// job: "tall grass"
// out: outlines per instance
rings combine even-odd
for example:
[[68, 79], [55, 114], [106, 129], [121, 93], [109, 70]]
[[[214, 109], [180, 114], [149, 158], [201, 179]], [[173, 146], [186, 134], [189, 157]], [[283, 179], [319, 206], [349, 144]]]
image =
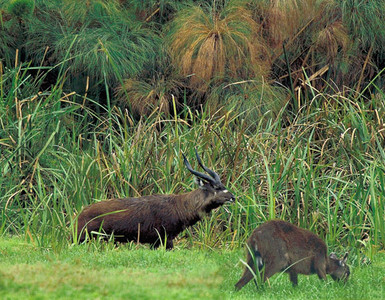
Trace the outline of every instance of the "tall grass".
[[181, 156], [182, 150], [189, 158], [194, 156], [194, 146], [201, 153], [205, 164], [218, 172], [224, 183], [237, 197], [236, 203], [221, 208], [178, 238], [176, 247], [232, 248], [241, 246], [254, 228], [262, 221], [273, 218], [281, 218], [310, 229], [324, 237], [331, 247], [370, 250], [384, 246], [385, 239], [384, 212], [385, 196], [383, 119], [385, 94], [380, 91], [370, 99], [351, 99], [340, 93], [332, 95], [317, 93], [300, 107], [297, 115], [292, 116], [285, 105], [275, 118], [267, 114], [253, 124], [248, 123], [244, 114], [238, 115], [231, 110], [208, 114], [208, 109], [193, 111], [187, 107], [167, 119], [157, 109], [148, 117], [135, 122], [128, 112], [109, 105], [101, 116], [96, 117], [92, 111], [77, 103], [92, 100], [80, 95], [62, 92], [60, 82], [49, 91], [38, 94], [39, 84], [29, 74], [28, 66], [20, 66], [12, 70], [0, 70], [0, 107], [0, 168], [2, 173], [0, 179], [0, 234], [12, 234], [23, 235], [37, 245], [59, 250], [71, 244], [71, 228], [75, 216], [85, 205], [113, 197], [138, 196], [159, 193], [183, 193], [195, 188], [191, 174], [185, 170]]

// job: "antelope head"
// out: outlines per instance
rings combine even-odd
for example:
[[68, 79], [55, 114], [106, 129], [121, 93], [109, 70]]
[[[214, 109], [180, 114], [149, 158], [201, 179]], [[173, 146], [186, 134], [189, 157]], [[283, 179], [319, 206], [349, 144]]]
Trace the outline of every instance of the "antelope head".
[[329, 257], [329, 272], [333, 280], [343, 280], [346, 282], [348, 279], [350, 274], [350, 270], [348, 265], [346, 264], [348, 255], [347, 251], [342, 259], [338, 258], [335, 253], [331, 253]]
[[209, 174], [202, 173], [193, 169], [192, 168], [184, 154], [183, 153], [184, 163], [186, 167], [192, 174], [196, 176], [196, 182], [202, 191], [204, 196], [203, 203], [204, 210], [207, 212], [222, 205], [227, 202], [234, 202], [235, 198], [233, 194], [227, 190], [227, 189], [222, 183], [217, 173], [203, 165], [203, 164], [198, 154], [196, 148], [195, 150], [196, 156], [199, 164], [202, 169]]

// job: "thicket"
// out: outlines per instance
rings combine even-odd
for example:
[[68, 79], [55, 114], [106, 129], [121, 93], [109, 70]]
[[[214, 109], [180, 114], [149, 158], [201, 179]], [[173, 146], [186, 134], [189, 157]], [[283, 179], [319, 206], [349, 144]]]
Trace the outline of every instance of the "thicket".
[[[208, 103], [211, 107], [228, 106], [240, 112], [258, 105], [260, 111], [277, 114], [282, 105], [292, 98], [290, 105], [295, 113], [305, 100], [309, 91], [303, 91], [307, 75], [313, 87], [320, 91], [331, 92], [343, 91], [347, 86], [358, 94], [385, 66], [383, 47], [385, 43], [385, 3], [379, 0], [370, 1], [354, 0], [337, 1], [325, 0], [252, 0], [184, 1], [84, 0], [78, 1], [0, 0], [0, 52], [2, 64], [11, 69], [16, 63], [30, 62], [32, 66], [54, 67], [45, 80], [45, 88], [55, 83], [59, 75], [66, 77], [64, 89], [88, 95], [101, 104], [106, 105], [105, 81], [114, 95], [111, 102], [121, 107], [126, 106], [137, 117], [150, 114], [156, 106], [169, 114], [173, 97], [177, 104], [194, 106]], [[385, 80], [378, 78], [377, 85], [383, 85]], [[66, 70], [63, 74], [58, 73], [60, 69]]]
[[384, 126], [384, 81], [385, 3], [381, 1], [252, 0], [248, 1], [82, 1], [0, 0], [0, 201], [0, 233], [23, 234], [42, 247], [60, 248], [68, 243], [74, 216], [84, 205], [112, 197], [136, 196], [157, 193], [181, 193], [195, 187], [181, 160], [181, 151], [193, 158], [195, 146], [202, 154], [205, 164], [218, 172], [225, 184], [237, 197], [237, 203], [219, 210], [180, 237], [179, 246], [234, 247], [241, 245], [257, 224], [268, 218], [279, 217], [316, 231], [334, 247], [365, 249], [366, 254], [385, 243]]

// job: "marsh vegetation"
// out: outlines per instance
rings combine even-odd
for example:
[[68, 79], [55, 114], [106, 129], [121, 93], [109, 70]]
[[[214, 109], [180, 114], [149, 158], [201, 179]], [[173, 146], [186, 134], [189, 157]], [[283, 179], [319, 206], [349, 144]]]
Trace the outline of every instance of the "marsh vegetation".
[[[71, 235], [75, 216], [88, 204], [111, 198], [187, 192], [195, 188], [192, 176], [183, 165], [182, 152], [192, 158], [196, 147], [205, 164], [221, 174], [222, 183], [238, 198], [236, 203], [219, 209], [199, 223], [180, 234], [174, 242], [175, 251], [234, 251], [242, 257], [244, 243], [256, 226], [269, 219], [280, 218], [310, 230], [323, 238], [330, 249], [340, 254], [349, 251], [352, 265], [358, 267], [385, 247], [385, 153], [384, 148], [385, 86], [384, 19], [385, 5], [383, 1], [276, 0], [168, 1], [101, 0], [83, 1], [0, 0], [0, 235], [20, 237], [38, 249], [58, 254], [72, 249]], [[240, 275], [242, 266], [238, 265], [234, 281]]]

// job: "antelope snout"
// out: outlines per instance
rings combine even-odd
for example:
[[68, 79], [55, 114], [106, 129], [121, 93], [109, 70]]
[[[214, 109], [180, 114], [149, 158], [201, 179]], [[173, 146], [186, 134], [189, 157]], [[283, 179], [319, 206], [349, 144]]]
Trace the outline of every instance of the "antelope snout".
[[232, 203], [233, 201], [234, 203], [236, 199], [235, 196], [231, 193], [229, 191], [230, 197], [228, 201]]

